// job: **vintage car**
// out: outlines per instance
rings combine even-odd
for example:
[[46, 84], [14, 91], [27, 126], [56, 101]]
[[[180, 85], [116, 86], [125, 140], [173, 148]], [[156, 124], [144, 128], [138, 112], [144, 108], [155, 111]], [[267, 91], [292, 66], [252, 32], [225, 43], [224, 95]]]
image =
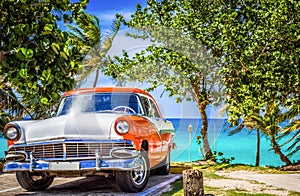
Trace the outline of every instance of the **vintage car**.
[[148, 181], [151, 169], [155, 169], [158, 173], [168, 175], [170, 167], [170, 152], [173, 147], [174, 128], [171, 122], [163, 119], [157, 104], [151, 95], [141, 89], [115, 87], [113, 88], [95, 88], [79, 89], [68, 92], [63, 95], [54, 117], [43, 120], [16, 121], [8, 123], [5, 127], [4, 134], [9, 144], [4, 168], [4, 172], [16, 172], [16, 177], [20, 185], [25, 189], [32, 191], [44, 190], [48, 188], [55, 177], [68, 177], [97, 175], [114, 176], [121, 189], [126, 192], [139, 192], [143, 190]]

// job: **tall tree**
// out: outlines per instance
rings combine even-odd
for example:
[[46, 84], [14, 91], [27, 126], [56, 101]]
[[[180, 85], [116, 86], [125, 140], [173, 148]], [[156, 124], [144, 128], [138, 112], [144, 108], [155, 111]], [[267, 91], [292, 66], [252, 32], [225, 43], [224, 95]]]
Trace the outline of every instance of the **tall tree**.
[[202, 125], [201, 132], [205, 157], [209, 159], [212, 155], [208, 139], [208, 121], [206, 109], [209, 104], [220, 102], [223, 88], [221, 81], [221, 76], [219, 75], [220, 65], [216, 59], [212, 58], [212, 54], [207, 47], [203, 46], [201, 38], [198, 35], [198, 30], [194, 26], [198, 23], [192, 15], [194, 10], [186, 7], [189, 2], [185, 1], [155, 1], [149, 0], [147, 6], [142, 9], [138, 4], [136, 11], [130, 20], [124, 22], [128, 27], [139, 30], [142, 33], [130, 36], [141, 38], [148, 38], [152, 40], [153, 44], [143, 51], [137, 54], [132, 58], [125, 52], [122, 58], [116, 57], [114, 63], [111, 64], [107, 72], [115, 77], [130, 80], [144, 81], [152, 83], [151, 90], [163, 84], [165, 90], [168, 91], [170, 96], [175, 96], [178, 103], [184, 99], [196, 101], [198, 109], [202, 118]]
[[[112, 64], [111, 68], [108, 72], [115, 76], [125, 77], [123, 72], [135, 77], [140, 73], [141, 79], [152, 82], [154, 87], [163, 83], [171, 95], [182, 95], [192, 88], [192, 94], [197, 101], [199, 110], [203, 114], [204, 105], [211, 102], [211, 91], [207, 91], [209, 82], [202, 78], [206, 73], [200, 69], [206, 64], [219, 66], [221, 63], [201, 63], [196, 52], [202, 47], [211, 55], [218, 58], [221, 62], [224, 79], [227, 90], [227, 100], [230, 106], [229, 110], [230, 122], [237, 123], [241, 118], [249, 122], [254, 122], [255, 128], [260, 129], [259, 123], [273, 127], [267, 131], [261, 130], [268, 134], [275, 153], [278, 153], [286, 164], [290, 164], [289, 160], [284, 158], [278, 150], [277, 139], [282, 130], [278, 126], [279, 121], [270, 119], [270, 114], [277, 115], [279, 107], [282, 112], [291, 110], [295, 105], [299, 105], [300, 95], [300, 68], [299, 63], [300, 31], [298, 27], [300, 19], [300, 2], [287, 0], [265, 1], [258, 1], [246, 0], [242, 1], [222, 0], [189, 1], [171, 0], [156, 1], [148, 0], [148, 5], [142, 9], [139, 5], [131, 20], [125, 22], [127, 26], [143, 31], [138, 36], [152, 38], [157, 44], [148, 48], [145, 52], [138, 54], [132, 60], [126, 53], [123, 58], [117, 58], [117, 63]], [[194, 46], [195, 41], [190, 44], [188, 40], [196, 40], [198, 48]], [[299, 115], [299, 111], [294, 111], [293, 116]], [[169, 75], [174, 74], [178, 76], [171, 79]], [[265, 115], [267, 108], [275, 111], [268, 111], [268, 115]], [[212, 69], [210, 73], [218, 73]], [[205, 123], [202, 128], [205, 132]], [[195, 84], [190, 86], [186, 84]], [[210, 76], [206, 78], [214, 78]], [[178, 79], [186, 79], [182, 81]]]
[[[291, 164], [290, 160], [280, 152], [280, 146], [277, 145], [277, 139], [282, 131], [278, 124], [286, 119], [280, 117], [281, 113], [286, 113], [299, 104], [300, 96], [300, 61], [299, 57], [300, 49], [300, 31], [298, 27], [300, 19], [300, 3], [297, 1], [280, 0], [274, 1], [231, 1], [216, 1], [214, 4], [214, 10], [220, 10], [214, 14], [215, 21], [207, 28], [212, 35], [211, 39], [215, 44], [211, 46], [215, 54], [223, 58], [225, 81], [228, 97], [230, 121], [236, 124], [240, 118], [252, 124], [256, 128], [267, 134], [270, 140], [274, 152], [280, 156], [281, 160], [287, 164]], [[300, 115], [299, 110], [295, 110], [290, 117]]]
[[71, 43], [69, 35], [58, 27], [58, 21], [70, 22], [77, 17], [80, 10], [85, 8], [88, 0], [81, 0], [77, 2], [54, 0], [56, 1], [40, 1], [36, 0], [32, 1], [24, 0], [16, 1], [0, 0], [0, 60], [1, 58], [0, 75], [4, 78], [3, 83], [9, 83], [12, 88], [20, 95], [23, 105], [32, 113], [34, 118], [46, 117], [49, 116], [60, 97], [60, 93], [73, 88], [74, 84], [74, 76], [81, 67], [80, 63], [82, 59], [81, 49], [78, 45]]
[[142, 9], [138, 4], [136, 11], [130, 20], [124, 22], [128, 27], [139, 30], [139, 34], [131, 34], [131, 36], [138, 38], [148, 38], [152, 40], [153, 44], [137, 54], [132, 58], [125, 51], [123, 57], [115, 57], [114, 62], [107, 68], [107, 73], [119, 79], [144, 81], [152, 83], [150, 90], [154, 89], [159, 86], [164, 86], [165, 91], [168, 91], [170, 96], [174, 96], [179, 103], [183, 99], [196, 101], [198, 109], [202, 118], [202, 129], [201, 127], [202, 142], [205, 158], [210, 158], [212, 155], [208, 139], [208, 121], [206, 109], [209, 104], [220, 102], [223, 88], [220, 73], [220, 62], [216, 59], [212, 57], [212, 53], [206, 46], [202, 45], [202, 38], [198, 36], [199, 30], [192, 27], [199, 24], [193, 14], [195, 10], [189, 6], [190, 2], [173, 0], [165, 1], [157, 1], [149, 0], [147, 6]]
[[120, 26], [120, 22], [118, 14], [110, 31], [107, 31], [106, 34], [101, 33], [100, 23], [98, 18], [82, 11], [81, 11], [78, 16], [75, 20], [75, 25], [67, 25], [70, 34], [73, 40], [78, 44], [82, 46], [82, 53], [87, 55], [83, 61], [84, 70], [77, 75], [77, 86], [80, 86], [81, 82], [89, 76], [93, 72], [96, 70], [96, 74], [93, 86], [96, 87], [98, 79], [99, 73], [99, 69], [104, 67], [107, 62], [107, 58], [108, 58], [107, 54], [112, 45], [112, 43], [119, 30]]

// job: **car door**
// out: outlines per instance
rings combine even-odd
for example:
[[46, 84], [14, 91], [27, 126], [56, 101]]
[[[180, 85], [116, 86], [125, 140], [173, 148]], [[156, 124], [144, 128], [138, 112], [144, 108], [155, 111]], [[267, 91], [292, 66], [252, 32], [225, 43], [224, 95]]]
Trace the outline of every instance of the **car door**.
[[165, 158], [170, 149], [168, 149], [172, 146], [170, 146], [173, 142], [174, 129], [172, 123], [162, 118], [161, 113], [160, 115], [159, 110], [157, 104], [151, 99], [149, 99], [150, 105], [150, 116], [152, 117], [154, 125], [155, 124], [156, 124], [161, 140], [161, 147], [162, 145], [161, 152], [162, 156], [161, 157], [162, 160], [161, 161]]
[[168, 122], [162, 118], [156, 103], [155, 102], [152, 98], [144, 96], [142, 96], [142, 101], [144, 106], [146, 118], [155, 126], [157, 131], [157, 135], [154, 137], [158, 139], [154, 141], [152, 141], [154, 146], [156, 147], [155, 153], [156, 161], [159, 162], [163, 161], [163, 160], [168, 152], [170, 134], [169, 133], [170, 126], [168, 126]]

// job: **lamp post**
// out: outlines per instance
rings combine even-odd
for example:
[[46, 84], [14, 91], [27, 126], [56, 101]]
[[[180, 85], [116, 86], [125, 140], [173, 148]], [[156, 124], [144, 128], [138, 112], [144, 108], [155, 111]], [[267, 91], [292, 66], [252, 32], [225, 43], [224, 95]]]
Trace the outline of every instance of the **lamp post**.
[[190, 123], [188, 127], [189, 134], [190, 138], [189, 136], [189, 162], [191, 162], [191, 151], [192, 137], [192, 133], [193, 127]]

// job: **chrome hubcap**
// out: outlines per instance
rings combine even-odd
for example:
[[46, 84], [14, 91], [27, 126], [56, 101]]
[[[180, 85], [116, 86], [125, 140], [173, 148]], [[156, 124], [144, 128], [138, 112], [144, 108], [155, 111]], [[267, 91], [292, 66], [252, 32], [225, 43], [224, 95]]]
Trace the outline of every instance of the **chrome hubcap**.
[[143, 156], [142, 160], [143, 158], [143, 163], [141, 167], [132, 171], [131, 174], [132, 179], [135, 184], [137, 185], [141, 185], [145, 181], [147, 174], [147, 168], [146, 161]]

